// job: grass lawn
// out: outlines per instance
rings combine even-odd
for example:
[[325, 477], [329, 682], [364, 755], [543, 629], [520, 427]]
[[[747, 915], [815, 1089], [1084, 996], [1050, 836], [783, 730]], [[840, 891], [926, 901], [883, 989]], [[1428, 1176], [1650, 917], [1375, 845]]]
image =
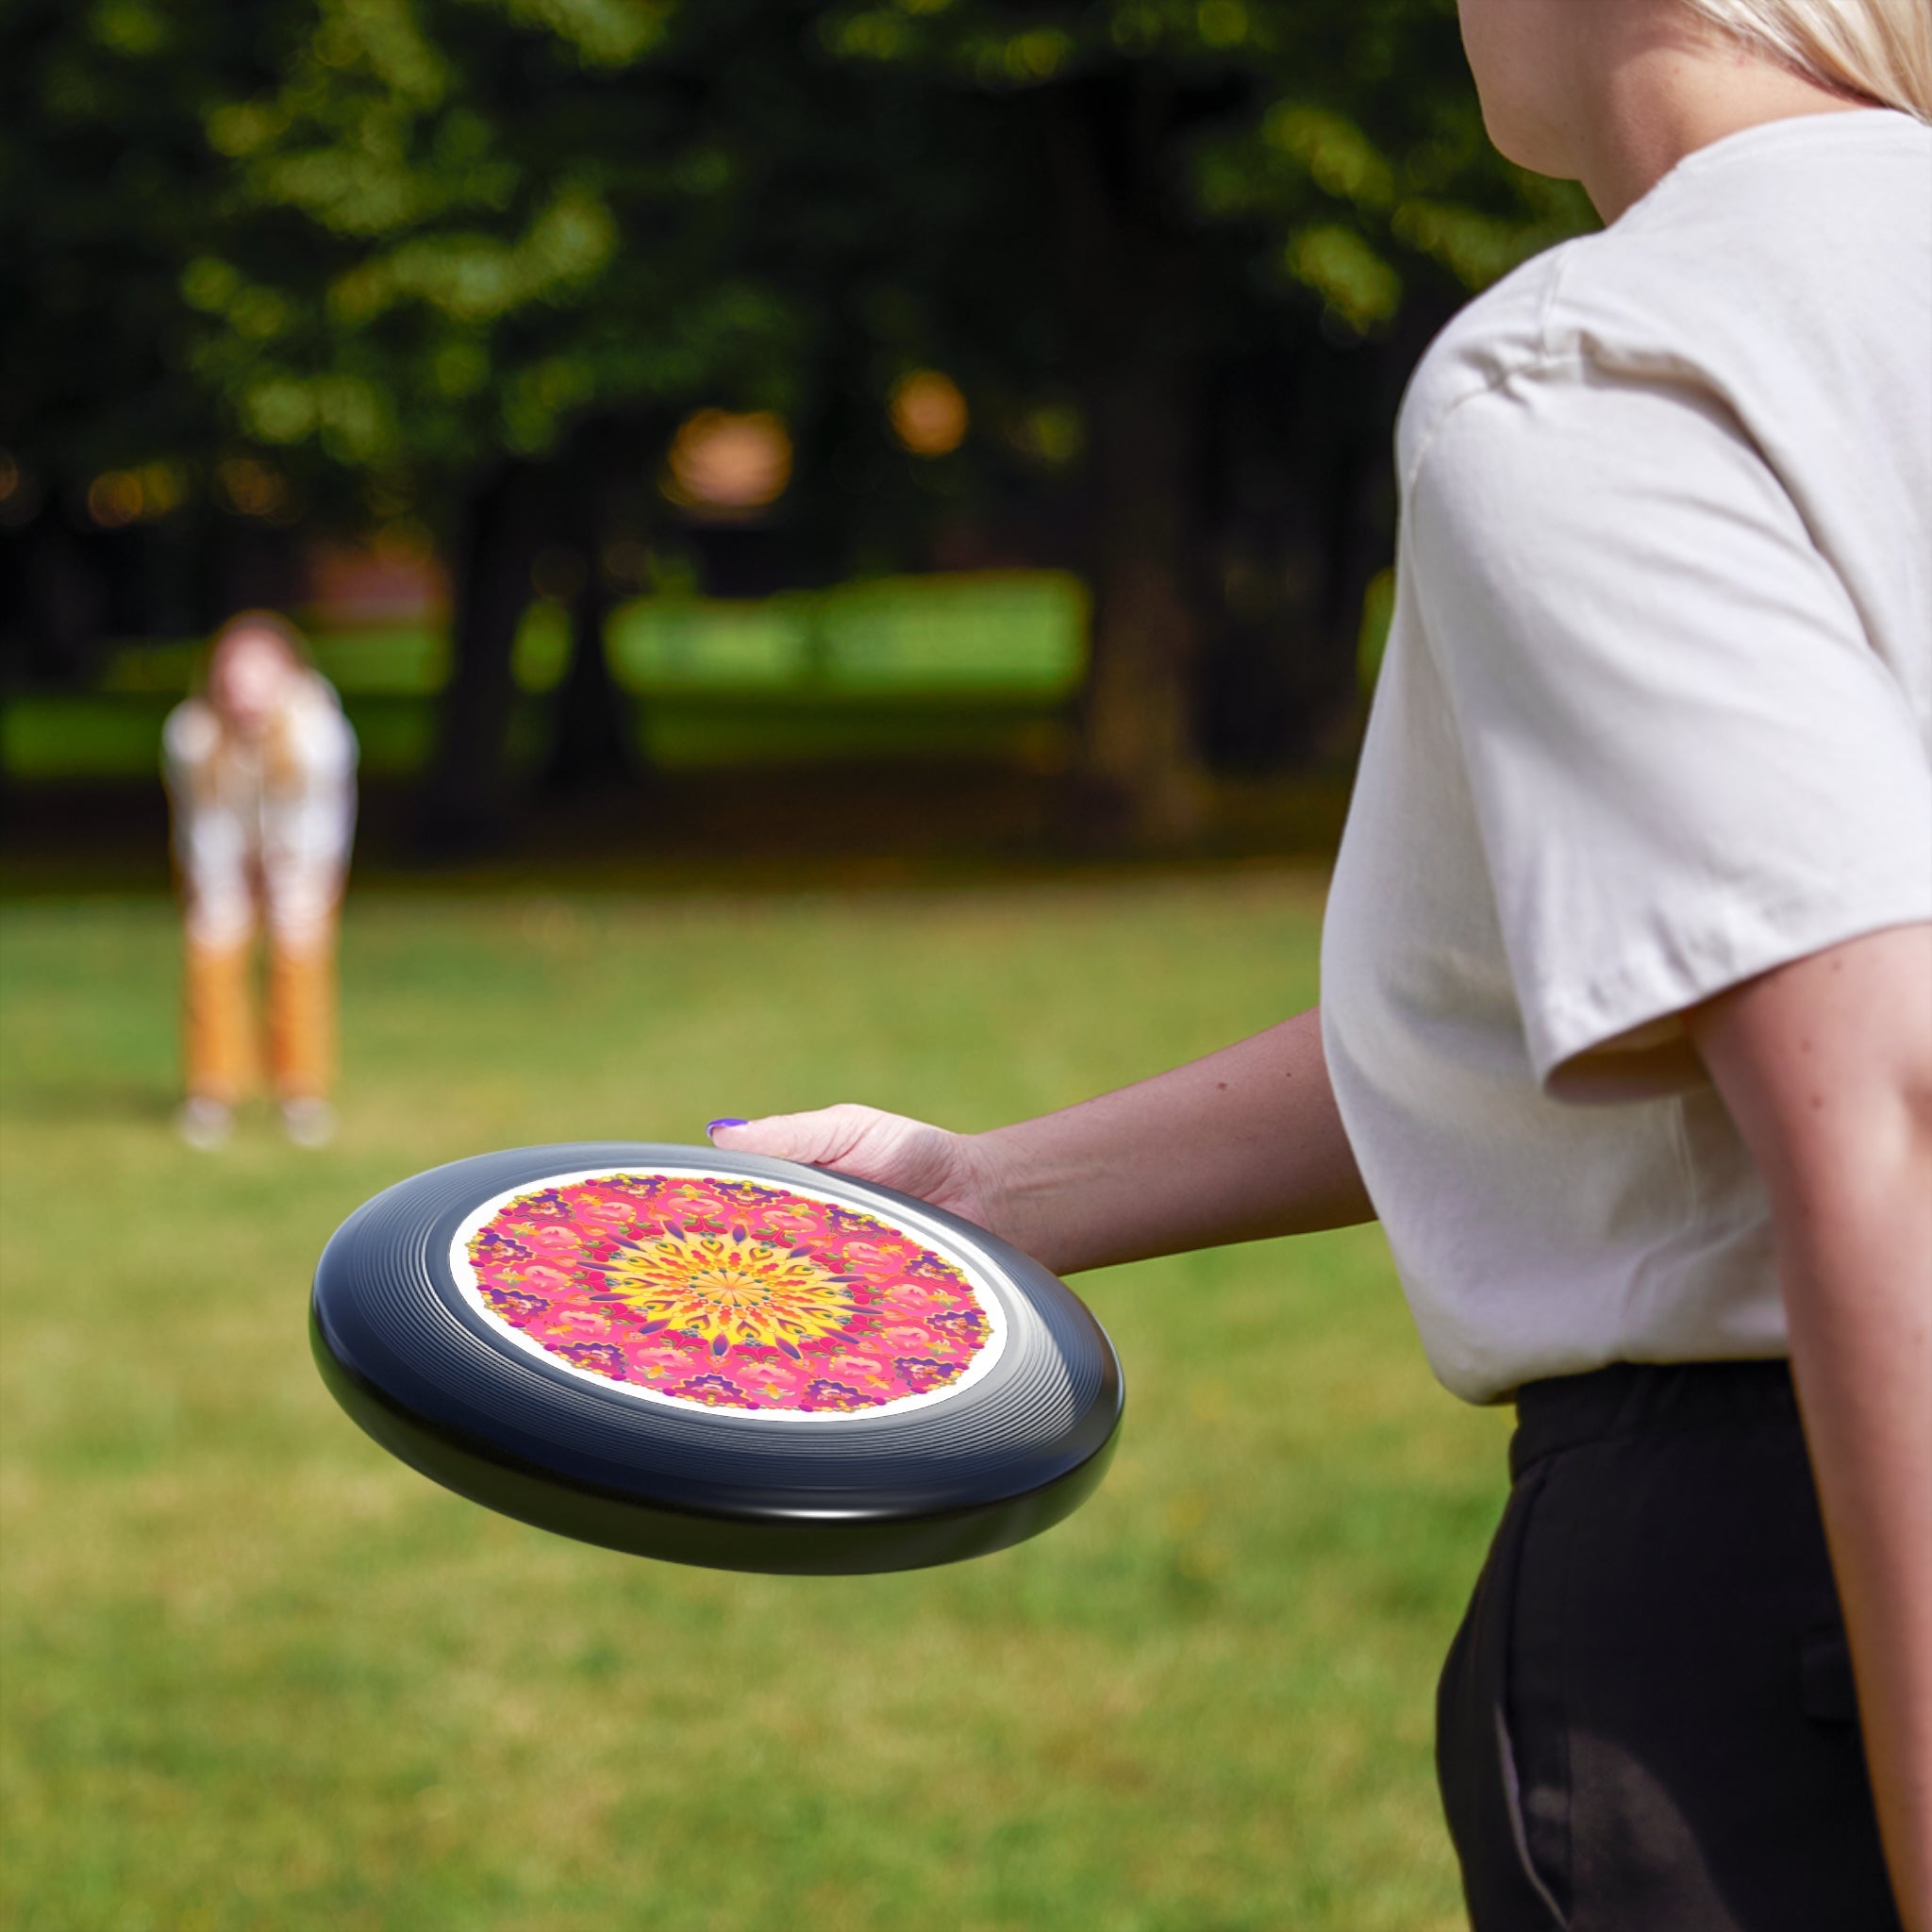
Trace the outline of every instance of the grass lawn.
[[1250, 1031], [1314, 997], [1319, 881], [1277, 871], [1209, 880], [843, 896], [517, 899], [367, 896], [346, 925], [343, 1137], [324, 1155], [290, 1151], [258, 1116], [224, 1156], [196, 1157], [171, 1139], [175, 926], [159, 900], [19, 904], [0, 911], [4, 1224], [4, 1715], [0, 1923], [20, 1932], [871, 1932], [1425, 1931], [1462, 1923], [1428, 1763], [1433, 1677], [1502, 1497], [1504, 1424], [1434, 1388], [1374, 1230], [1181, 1258], [1083, 1279], [1127, 1366], [1127, 1433], [1107, 1486], [1078, 1516], [1036, 1542], [958, 1568], [876, 1579], [765, 1579], [659, 1566], [549, 1538], [454, 1498], [384, 1457], [333, 1407], [309, 1365], [303, 1323], [310, 1267], [329, 1231], [364, 1196], [421, 1167], [498, 1145], [600, 1136], [697, 1140], [706, 1119], [858, 1097], [970, 1127], [1055, 1105]]

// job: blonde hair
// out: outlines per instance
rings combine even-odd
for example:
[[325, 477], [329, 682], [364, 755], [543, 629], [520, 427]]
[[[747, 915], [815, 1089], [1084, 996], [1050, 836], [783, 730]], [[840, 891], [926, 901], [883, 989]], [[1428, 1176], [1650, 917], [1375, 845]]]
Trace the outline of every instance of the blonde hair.
[[1822, 86], [1932, 122], [1932, 6], [1925, 0], [1685, 0], [1691, 10], [1718, 27], [1759, 48]]

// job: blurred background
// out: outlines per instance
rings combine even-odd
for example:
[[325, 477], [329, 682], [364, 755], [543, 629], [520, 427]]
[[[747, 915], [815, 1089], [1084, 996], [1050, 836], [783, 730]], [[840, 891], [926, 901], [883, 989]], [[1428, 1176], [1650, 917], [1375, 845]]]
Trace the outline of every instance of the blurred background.
[[[0, 1336], [6, 1692], [0, 1913], [51, 1932], [157, 1927], [1424, 1927], [1460, 1922], [1427, 1764], [1431, 1686], [1503, 1487], [1500, 1422], [1460, 1410], [1429, 1382], [1374, 1230], [1153, 1263], [1083, 1283], [1127, 1359], [1130, 1434], [1102, 1497], [1041, 1543], [930, 1576], [800, 1584], [672, 1571], [558, 1542], [457, 1503], [385, 1459], [327, 1406], [302, 1337], [312, 1257], [360, 1198], [420, 1167], [492, 1146], [563, 1138], [699, 1139], [705, 1120], [858, 1097], [970, 1129], [1139, 1077], [1312, 1001], [1321, 895], [1391, 595], [1393, 412], [1421, 348], [1469, 294], [1591, 219], [1574, 190], [1520, 175], [1488, 150], [1448, 0], [16, 0], [0, 24]], [[361, 741], [361, 827], [343, 929], [341, 1134], [322, 1153], [248, 1128], [216, 1157], [174, 1141], [179, 941], [158, 766], [161, 726], [223, 619], [265, 605], [300, 624]]]

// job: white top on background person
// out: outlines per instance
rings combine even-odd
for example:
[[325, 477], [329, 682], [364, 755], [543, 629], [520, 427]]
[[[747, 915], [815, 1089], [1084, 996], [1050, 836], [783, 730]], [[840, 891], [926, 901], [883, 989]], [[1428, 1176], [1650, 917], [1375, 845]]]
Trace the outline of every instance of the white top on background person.
[[[163, 729], [163, 762], [174, 815], [174, 846], [184, 887], [190, 940], [219, 950], [247, 942], [264, 912], [275, 944], [296, 951], [324, 939], [340, 899], [355, 824], [357, 741], [334, 691], [325, 678], [292, 654], [271, 668], [264, 653], [258, 694], [256, 660], [241, 653], [217, 694], [192, 696], [173, 710]], [[256, 633], [230, 625], [239, 639]]]
[[1677, 1017], [1724, 988], [1859, 934], [1932, 919], [1932, 126], [1874, 110], [1755, 125], [1689, 156], [1607, 231], [1548, 251], [1467, 308], [1436, 342], [1408, 389], [1397, 439], [1404, 508], [1395, 616], [1324, 928], [1325, 1058], [1354, 1152], [1392, 1246], [1433, 1366], [1448, 1387], [1476, 1402], [1602, 1364], [1783, 1356], [1787, 1339], [1765, 1185]]

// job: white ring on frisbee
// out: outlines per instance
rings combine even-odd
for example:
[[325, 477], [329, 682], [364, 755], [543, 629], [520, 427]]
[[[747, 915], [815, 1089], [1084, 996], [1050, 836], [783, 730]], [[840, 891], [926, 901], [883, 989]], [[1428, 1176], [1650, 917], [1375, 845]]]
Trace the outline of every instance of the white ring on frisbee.
[[575, 1170], [522, 1182], [484, 1201], [462, 1220], [452, 1238], [448, 1257], [451, 1275], [465, 1304], [518, 1351], [606, 1392], [683, 1412], [737, 1415], [746, 1420], [854, 1425], [943, 1404], [961, 1394], [993, 1370], [1007, 1345], [1008, 1322], [1000, 1297], [991, 1289], [985, 1265], [952, 1233], [902, 1208], [888, 1208], [869, 1196], [791, 1183], [751, 1183], [863, 1215], [937, 1253], [963, 1276], [990, 1329], [987, 1339], [958, 1375], [940, 1388], [853, 1410], [767, 1407], [721, 1408], [695, 1398], [669, 1394], [577, 1365], [548, 1349], [501, 1316], [488, 1302], [469, 1253], [469, 1242], [495, 1217], [520, 1198], [593, 1181], [651, 1176], [745, 1182], [751, 1177], [714, 1168], [652, 1163], [646, 1171], [633, 1165]]

